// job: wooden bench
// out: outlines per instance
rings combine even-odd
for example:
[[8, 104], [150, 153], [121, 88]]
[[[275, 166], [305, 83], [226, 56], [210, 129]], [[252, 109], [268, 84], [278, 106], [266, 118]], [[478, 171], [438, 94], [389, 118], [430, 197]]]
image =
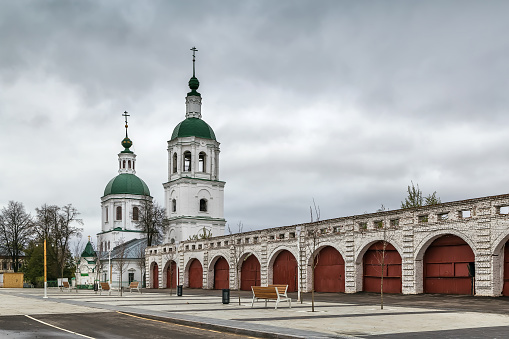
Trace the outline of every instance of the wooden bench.
[[77, 292], [78, 292], [76, 287], [71, 286], [68, 282], [64, 281], [62, 283], [62, 291], [65, 290], [69, 291], [69, 292], [73, 289], [75, 289], [77, 294]]
[[271, 285], [267, 286], [252, 286], [253, 296], [252, 303], [251, 307], [253, 307], [255, 300], [264, 299], [265, 301], [265, 307], [267, 307], [267, 300], [275, 300], [276, 302], [275, 309], [277, 309], [279, 302], [284, 301], [288, 301], [290, 309], [291, 307], [291, 298], [288, 298], [287, 291], [288, 285]]
[[130, 283], [129, 288], [131, 294], [133, 289], [138, 291], [138, 292], [142, 293], [140, 287], [140, 282], [134, 281]]
[[100, 295], [102, 295], [102, 291], [108, 291], [108, 295], [111, 295], [111, 292], [116, 290], [118, 293], [120, 289], [111, 287], [109, 283], [105, 282], [101, 282], [99, 292], [100, 290]]

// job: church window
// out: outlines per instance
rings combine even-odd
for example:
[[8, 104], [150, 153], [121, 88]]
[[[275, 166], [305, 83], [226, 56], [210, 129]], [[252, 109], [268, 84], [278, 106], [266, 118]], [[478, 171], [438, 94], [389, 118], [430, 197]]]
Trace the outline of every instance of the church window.
[[126, 162], [124, 159], [123, 161], [123, 166], [124, 170], [126, 166]]
[[100, 252], [103, 252], [103, 244], [101, 241], [100, 246]]
[[200, 211], [203, 212], [207, 212], [207, 200], [205, 199], [200, 199]]
[[122, 208], [121, 206], [117, 206], [116, 209], [116, 220], [122, 220]]
[[184, 151], [184, 166], [183, 170], [184, 172], [188, 172], [191, 171], [191, 153], [190, 151], [186, 151], [185, 153]]
[[108, 250], [110, 250], [110, 241], [108, 241]]
[[134, 221], [138, 221], [139, 219], [139, 208], [137, 207], [133, 207], [133, 219]]
[[105, 222], [108, 222], [109, 221], [108, 216], [108, 208], [106, 205], [105, 210]]
[[[170, 243], [173, 244], [175, 243], [175, 239], [173, 238], [171, 238]], [[171, 250], [171, 249], [170, 248], [170, 250]]]
[[206, 172], [206, 164], [205, 160], [206, 158], [206, 154], [204, 152], [200, 152], [199, 154], [199, 158], [198, 171], [201, 172]]
[[133, 171], [135, 168], [135, 163], [133, 160], [132, 165]]
[[176, 199], [173, 199], [172, 202], [172, 212], [176, 212], [176, 206], [177, 204]]
[[174, 153], [173, 156], [173, 173], [177, 173], [177, 153]]
[[131, 169], [131, 162], [129, 159], [128, 164], [128, 168]]

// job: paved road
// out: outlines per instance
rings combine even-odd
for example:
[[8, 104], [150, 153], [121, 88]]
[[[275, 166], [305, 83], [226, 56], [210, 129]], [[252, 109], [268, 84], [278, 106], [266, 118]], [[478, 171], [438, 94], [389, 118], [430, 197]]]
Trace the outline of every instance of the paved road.
[[25, 315], [4, 316], [0, 317], [0, 338], [39, 338], [43, 339], [50, 338], [106, 338], [110, 339], [135, 338], [225, 338], [230, 339], [253, 338], [244, 336], [188, 326], [174, 324], [158, 319], [153, 319], [143, 316], [118, 312], [100, 312], [83, 314], [77, 313], [69, 314]]

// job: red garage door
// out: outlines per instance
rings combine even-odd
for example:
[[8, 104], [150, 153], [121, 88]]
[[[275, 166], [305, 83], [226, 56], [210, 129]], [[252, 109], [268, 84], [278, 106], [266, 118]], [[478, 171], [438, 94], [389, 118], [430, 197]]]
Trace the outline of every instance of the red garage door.
[[298, 274], [297, 267], [297, 262], [294, 256], [287, 250], [283, 250], [277, 257], [274, 262], [273, 269], [273, 284], [283, 284], [288, 285], [288, 292], [293, 292], [297, 291], [297, 278]]
[[224, 257], [220, 257], [216, 262], [214, 266], [214, 289], [228, 289], [229, 287], [229, 266], [227, 261]]
[[201, 263], [197, 259], [193, 259], [193, 260], [190, 265], [189, 270], [189, 288], [202, 288], [203, 284], [203, 271]]
[[509, 296], [509, 241], [505, 243], [504, 256], [504, 282], [502, 294], [505, 296]]
[[176, 280], [177, 274], [177, 270], [175, 261], [171, 261], [167, 269], [167, 288], [176, 288], [176, 284], [177, 278]]
[[159, 279], [158, 272], [158, 266], [155, 262], [152, 271], [153, 280], [153, 284], [152, 288], [159, 288], [158, 277]]
[[315, 291], [320, 292], [345, 292], [345, 283], [344, 276], [345, 266], [344, 261], [340, 253], [334, 248], [330, 246], [327, 246], [320, 251], [316, 258], [315, 275]]
[[261, 286], [260, 269], [260, 264], [258, 260], [255, 255], [250, 255], [243, 263], [241, 269], [241, 290], [251, 290], [251, 286]]
[[475, 259], [473, 252], [468, 244], [459, 237], [452, 235], [445, 235], [434, 241], [428, 248], [424, 256], [424, 293], [431, 293], [454, 294], [472, 294], [472, 279], [469, 274], [469, 265], [473, 266]]
[[401, 273], [401, 257], [397, 250], [391, 244], [387, 244], [385, 250], [385, 255], [383, 248], [383, 242], [380, 241], [370, 246], [364, 256], [364, 266], [363, 291], [381, 293], [381, 278], [383, 272], [383, 293], [401, 293], [402, 284]]

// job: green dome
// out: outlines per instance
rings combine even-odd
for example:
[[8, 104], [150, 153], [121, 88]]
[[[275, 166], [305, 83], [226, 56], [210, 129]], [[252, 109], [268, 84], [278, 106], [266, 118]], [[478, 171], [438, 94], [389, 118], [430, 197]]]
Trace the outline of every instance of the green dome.
[[176, 126], [172, 133], [171, 140], [180, 137], [185, 137], [194, 136], [206, 139], [216, 140], [215, 134], [210, 126], [206, 122], [201, 119], [197, 118], [187, 118]]
[[95, 250], [94, 252], [93, 247], [89, 240], [84, 250], [81, 255], [81, 257], [95, 257], [96, 255]]
[[142, 180], [133, 174], [123, 173], [118, 175], [109, 182], [106, 187], [104, 192], [104, 196], [115, 194], [126, 194], [141, 195], [145, 195], [149, 196], [150, 194], [148, 187], [143, 180]]

